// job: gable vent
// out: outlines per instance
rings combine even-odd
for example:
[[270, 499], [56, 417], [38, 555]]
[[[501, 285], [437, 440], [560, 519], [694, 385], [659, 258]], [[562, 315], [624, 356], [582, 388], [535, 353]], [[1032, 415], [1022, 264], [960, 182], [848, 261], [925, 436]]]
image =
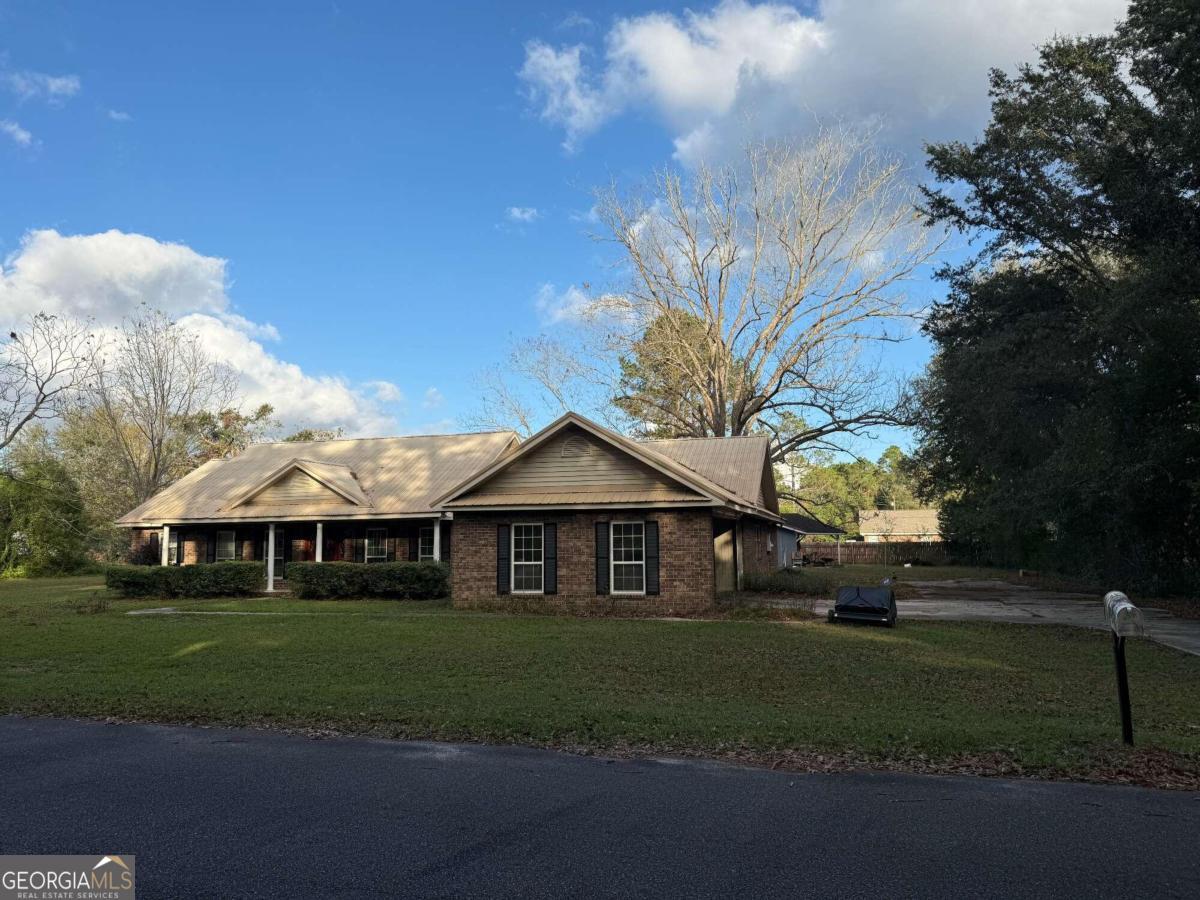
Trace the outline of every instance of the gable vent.
[[580, 457], [590, 455], [592, 447], [585, 438], [579, 435], [573, 435], [566, 438], [562, 444], [561, 455], [564, 457]]

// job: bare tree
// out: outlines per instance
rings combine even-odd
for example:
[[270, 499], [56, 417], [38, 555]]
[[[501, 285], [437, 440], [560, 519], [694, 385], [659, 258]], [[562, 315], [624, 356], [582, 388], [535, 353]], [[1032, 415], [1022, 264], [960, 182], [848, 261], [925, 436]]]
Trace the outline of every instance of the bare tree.
[[128, 481], [134, 503], [144, 501], [192, 468], [202, 452], [203, 432], [196, 427], [206, 413], [229, 409], [237, 387], [236, 373], [206, 354], [197, 337], [157, 310], [146, 310], [125, 322], [103, 349], [104, 362], [85, 399], [102, 425]]
[[[899, 163], [877, 152], [868, 134], [841, 129], [823, 131], [807, 142], [760, 144], [747, 150], [744, 166], [701, 169], [687, 179], [669, 171], [658, 174], [647, 197], [624, 198], [614, 187], [603, 193], [596, 210], [622, 253], [629, 278], [625, 289], [596, 300], [597, 312], [608, 312], [608, 345], [627, 360], [617, 401], [654, 431], [693, 436], [739, 435], [762, 429], [772, 434], [775, 460], [802, 446], [837, 447], [837, 438], [904, 421], [901, 384], [878, 373], [868, 348], [902, 338], [901, 320], [913, 316], [902, 288], [940, 247], [923, 225], [913, 191]], [[657, 370], [655, 379], [639, 377], [647, 365]]]
[[937, 254], [943, 240], [925, 228], [913, 186], [899, 162], [878, 152], [868, 132], [829, 128], [802, 142], [751, 145], [740, 164], [699, 170], [687, 176], [664, 170], [639, 194], [628, 196], [614, 185], [599, 193], [596, 212], [619, 252], [623, 284], [570, 311], [568, 336], [520, 343], [505, 369], [491, 372], [483, 391], [491, 420], [519, 421], [527, 430], [540, 419], [538, 404], [555, 413], [574, 405], [642, 434], [662, 436], [721, 436], [763, 432], [771, 435], [775, 461], [800, 448], [845, 451], [844, 439], [884, 425], [907, 424], [906, 382], [881, 372], [877, 361], [883, 345], [905, 339], [915, 313], [903, 292], [907, 282]]
[[28, 319], [20, 331], [11, 331], [6, 341], [0, 345], [0, 452], [8, 447], [25, 427], [36, 420], [52, 418], [60, 414], [95, 372], [95, 346], [87, 324], [67, 318], [39, 313]]
[[[534, 433], [547, 416], [554, 418], [569, 410], [589, 410], [603, 423], [618, 427], [614, 410], [609, 406], [613, 381], [600, 353], [593, 348], [575, 348], [543, 335], [517, 342], [512, 348], [505, 366], [487, 369], [477, 377], [477, 386], [484, 403], [482, 410], [465, 422], [471, 427], [491, 429], [512, 429], [527, 437]], [[533, 386], [532, 391], [522, 392], [514, 382], [513, 375]]]

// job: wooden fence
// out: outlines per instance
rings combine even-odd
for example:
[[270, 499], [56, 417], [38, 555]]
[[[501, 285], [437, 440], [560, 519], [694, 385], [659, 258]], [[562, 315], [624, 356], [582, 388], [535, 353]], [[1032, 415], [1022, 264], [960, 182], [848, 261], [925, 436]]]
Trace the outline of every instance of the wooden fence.
[[[840, 548], [840, 563], [846, 565], [854, 564], [877, 565], [901, 565], [906, 562], [913, 562], [936, 565], [944, 565], [950, 563], [950, 546], [944, 542], [903, 542], [887, 543], [847, 542], [843, 541]], [[839, 562], [839, 550], [836, 542], [819, 542], [809, 541], [798, 544], [798, 553], [808, 558], [832, 562]]]

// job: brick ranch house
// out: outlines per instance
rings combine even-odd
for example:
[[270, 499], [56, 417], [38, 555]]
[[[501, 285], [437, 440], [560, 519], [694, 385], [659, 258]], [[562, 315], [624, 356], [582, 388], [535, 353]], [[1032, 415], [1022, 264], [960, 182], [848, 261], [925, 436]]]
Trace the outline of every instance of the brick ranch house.
[[638, 608], [650, 611], [684, 611], [708, 607], [717, 592], [737, 589], [744, 573], [771, 571], [779, 567], [780, 518], [767, 438], [763, 436], [636, 442], [570, 412], [524, 442], [513, 432], [257, 444], [236, 458], [209, 462], [122, 517], [117, 524], [131, 529], [134, 553], [150, 553], [163, 565], [186, 565], [228, 560], [265, 560], [268, 590], [278, 589], [289, 562], [443, 560], [449, 565], [455, 606], [493, 606], [516, 600], [549, 609]]

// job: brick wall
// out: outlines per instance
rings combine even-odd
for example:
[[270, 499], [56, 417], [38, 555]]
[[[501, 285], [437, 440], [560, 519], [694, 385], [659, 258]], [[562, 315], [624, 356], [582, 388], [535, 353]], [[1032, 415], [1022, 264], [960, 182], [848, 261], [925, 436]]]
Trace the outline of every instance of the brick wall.
[[752, 574], [773, 572], [779, 569], [778, 556], [775, 550], [775, 526], [769, 523], [751, 519], [743, 519], [742, 525], [743, 572]]
[[130, 533], [129, 560], [134, 562], [155, 563], [159, 561], [161, 552], [159, 548], [160, 533], [159, 529], [131, 529]]
[[[711, 607], [714, 597], [712, 518], [708, 510], [659, 511], [631, 510], [608, 512], [549, 511], [524, 515], [456, 512], [454, 523], [454, 550], [451, 564], [453, 605], [465, 608], [506, 608], [553, 612], [640, 614], [661, 615], [699, 611]], [[595, 522], [617, 520], [655, 520], [659, 526], [661, 594], [643, 597], [597, 596], [595, 584]], [[516, 521], [556, 522], [557, 528], [558, 594], [548, 596], [496, 594], [497, 526]]]

